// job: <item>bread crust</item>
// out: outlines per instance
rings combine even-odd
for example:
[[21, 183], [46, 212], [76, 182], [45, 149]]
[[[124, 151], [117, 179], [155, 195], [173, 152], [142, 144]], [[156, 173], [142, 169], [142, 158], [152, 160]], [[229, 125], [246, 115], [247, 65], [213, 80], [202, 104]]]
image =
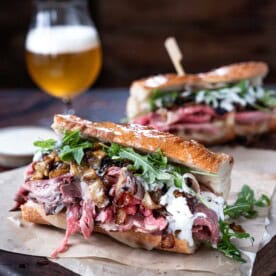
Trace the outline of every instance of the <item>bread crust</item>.
[[61, 135], [66, 131], [79, 129], [83, 138], [96, 138], [102, 141], [116, 143], [124, 146], [131, 147], [143, 152], [153, 152], [159, 149], [172, 161], [200, 171], [213, 173], [217, 174], [217, 177], [207, 176], [200, 176], [202, 183], [210, 187], [216, 193], [227, 197], [230, 187], [230, 175], [233, 163], [233, 158], [227, 154], [221, 153], [215, 153], [208, 150], [202, 145], [193, 140], [185, 140], [172, 134], [158, 131], [152, 128], [133, 124], [123, 125], [117, 124], [110, 122], [91, 122], [72, 115], [55, 115], [52, 127], [57, 133]]
[[88, 138], [96, 138], [103, 141], [117, 143], [124, 146], [131, 147], [143, 152], [153, 152], [159, 149], [161, 149], [163, 153], [173, 161], [193, 168], [208, 172], [218, 173], [221, 163], [225, 162], [229, 163], [233, 163], [233, 158], [223, 153], [215, 153], [210, 151], [196, 141], [190, 140], [185, 140], [172, 134], [156, 130], [152, 128], [133, 124], [122, 125], [111, 122], [92, 122], [84, 120], [72, 115], [55, 115], [52, 127], [57, 133], [62, 134], [66, 131], [79, 129], [83, 137]]
[[[99, 227], [95, 227], [95, 232], [101, 233], [109, 236], [118, 241], [127, 245], [131, 247], [138, 248], [143, 248], [148, 250], [157, 249], [164, 251], [169, 251], [178, 253], [193, 254], [198, 246], [190, 247], [186, 241], [175, 238], [175, 242], [173, 248], [166, 248], [162, 247], [162, 235], [155, 235], [148, 233], [137, 232], [133, 231], [119, 232], [112, 231], [107, 231]], [[57, 228], [66, 229], [66, 218], [65, 213], [61, 213], [54, 215], [46, 216], [44, 211], [42, 207], [34, 202], [28, 201], [27, 203], [21, 206], [22, 218], [26, 221], [31, 222], [37, 224], [49, 225], [57, 227]]]
[[248, 79], [253, 79], [258, 77], [262, 78], [266, 76], [268, 72], [268, 67], [266, 63], [262, 62], [259, 62], [252, 61], [248, 62], [245, 62], [233, 64], [215, 69], [205, 73], [198, 74], [197, 76], [204, 82], [212, 83], [229, 82], [234, 82], [243, 80]]
[[171, 74], [157, 75], [135, 81], [132, 83], [131, 87], [135, 87], [136, 89], [131, 89], [131, 95], [136, 94], [135, 90], [140, 87], [143, 87], [146, 91], [150, 91], [150, 93], [157, 89], [163, 91], [185, 88], [183, 87], [187, 86], [193, 88], [202, 88], [209, 87], [209, 84], [216, 83], [223, 83], [234, 82], [246, 79], [253, 79], [258, 77], [263, 78], [267, 75], [269, 69], [267, 64], [263, 62], [250, 61], [248, 62], [244, 62], [232, 64], [214, 69], [210, 71], [202, 73], [196, 74], [188, 74], [181, 76], [175, 74]]
[[208, 72], [197, 74], [188, 74], [184, 76], [179, 76], [175, 74], [171, 74], [159, 75], [136, 81], [133, 82], [130, 88], [130, 95], [127, 101], [126, 108], [126, 113], [128, 118], [132, 119], [142, 114], [150, 112], [150, 107], [148, 101], [148, 99], [157, 88], [160, 92], [173, 91], [180, 91], [188, 87], [192, 89], [209, 89], [213, 87], [223, 86], [227, 83], [235, 82], [247, 79], [253, 80], [258, 78], [261, 79], [265, 77], [268, 72], [268, 68], [267, 63], [251, 61], [249, 62], [237, 63], [215, 69]]

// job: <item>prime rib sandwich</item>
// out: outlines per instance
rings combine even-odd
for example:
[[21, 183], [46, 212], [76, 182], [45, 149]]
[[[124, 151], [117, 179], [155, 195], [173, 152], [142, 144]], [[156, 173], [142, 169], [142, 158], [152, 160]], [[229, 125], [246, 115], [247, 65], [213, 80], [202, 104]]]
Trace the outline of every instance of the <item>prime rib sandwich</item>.
[[70, 235], [80, 232], [87, 240], [93, 232], [101, 232], [129, 246], [191, 254], [204, 242], [216, 247], [220, 239], [219, 222], [224, 220], [223, 208], [225, 198], [230, 190], [230, 175], [233, 161], [232, 157], [222, 153], [213, 153], [197, 142], [185, 140], [172, 134], [161, 132], [152, 128], [133, 124], [121, 125], [109, 122], [92, 122], [70, 115], [55, 115], [52, 127], [60, 137], [59, 141], [52, 140], [38, 141], [34, 144], [42, 149], [35, 155], [25, 174], [25, 181], [16, 194], [14, 210], [21, 210], [23, 219], [33, 223], [50, 225], [66, 229], [65, 237], [52, 255], [54, 257], [65, 250]]
[[242, 136], [249, 137], [254, 135], [276, 130], [276, 91], [264, 88], [262, 84], [262, 79], [268, 74], [268, 66], [262, 62], [245, 62], [222, 67], [205, 73], [191, 75], [179, 76], [173, 74], [159, 75], [133, 82], [130, 89], [130, 96], [127, 103], [127, 116], [130, 122], [136, 123], [147, 126], [151, 126], [162, 131], [167, 131], [187, 139], [194, 139], [207, 145], [225, 142], [233, 139], [237, 136]]

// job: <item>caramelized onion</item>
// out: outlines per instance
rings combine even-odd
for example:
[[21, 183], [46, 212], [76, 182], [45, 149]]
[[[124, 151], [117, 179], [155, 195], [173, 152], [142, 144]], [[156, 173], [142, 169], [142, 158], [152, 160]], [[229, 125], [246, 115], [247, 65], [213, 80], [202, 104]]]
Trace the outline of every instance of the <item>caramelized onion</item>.
[[144, 189], [141, 183], [134, 177], [132, 173], [127, 170], [127, 168], [122, 168], [120, 172], [120, 175], [118, 180], [116, 184], [116, 189], [115, 193], [116, 197], [116, 200], [120, 198], [122, 194], [123, 193], [127, 193], [132, 195], [136, 198], [138, 199], [142, 199], [144, 195]]
[[147, 191], [144, 195], [144, 197], [142, 201], [142, 205], [148, 209], [154, 210], [152, 209], [158, 209], [162, 207], [160, 205], [155, 203], [152, 199], [149, 193]]
[[189, 173], [185, 173], [183, 176], [184, 183], [194, 191], [196, 192], [194, 193], [199, 193], [200, 191], [200, 186], [197, 180], [194, 176], [193, 174]]
[[82, 175], [82, 179], [85, 181], [89, 181], [94, 180], [97, 178], [97, 175], [94, 169], [90, 168], [88, 168], [84, 170]]
[[68, 173], [70, 169], [68, 164], [59, 162], [59, 163], [54, 165], [56, 165], [56, 168], [50, 171], [49, 174], [49, 178], [54, 178]]
[[110, 202], [105, 194], [104, 187], [103, 183], [101, 179], [97, 178], [96, 180], [89, 182], [88, 187], [90, 198], [95, 204], [98, 208], [102, 208], [106, 206]]

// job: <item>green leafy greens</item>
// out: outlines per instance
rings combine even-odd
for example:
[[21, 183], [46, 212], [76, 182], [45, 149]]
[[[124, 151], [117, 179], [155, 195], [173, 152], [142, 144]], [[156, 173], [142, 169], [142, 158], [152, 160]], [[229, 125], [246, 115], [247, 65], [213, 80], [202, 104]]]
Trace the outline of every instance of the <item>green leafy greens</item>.
[[168, 92], [163, 92], [159, 90], [155, 90], [149, 100], [150, 108], [151, 111], [154, 111], [159, 108], [162, 107], [168, 108], [174, 105], [179, 95], [179, 92], [174, 91], [167, 93]]
[[[230, 205], [226, 205], [224, 209], [224, 215], [232, 219], [238, 219], [239, 217], [252, 218], [256, 217], [258, 214], [258, 210], [255, 209], [255, 207], [265, 207], [270, 205], [270, 199], [266, 195], [262, 194], [259, 199], [255, 199], [254, 192], [248, 185], [243, 185], [242, 190], [238, 193], [238, 197], [234, 204]], [[231, 229], [229, 222], [225, 221], [219, 221], [221, 237], [216, 248], [226, 256], [234, 259], [241, 262], [245, 262], [246, 261], [242, 258], [240, 250], [230, 241], [234, 238], [241, 239], [246, 239], [250, 238], [253, 242], [253, 237], [251, 237], [249, 233], [242, 232]]]
[[226, 256], [231, 258], [240, 262], [246, 262], [246, 261], [242, 256], [240, 250], [230, 241], [234, 238], [241, 239], [246, 239], [251, 238], [252, 242], [254, 241], [253, 237], [251, 237], [249, 233], [242, 232], [238, 232], [231, 229], [229, 223], [221, 220], [220, 219], [219, 224], [221, 234], [221, 238], [218, 243], [216, 248]]
[[232, 111], [235, 105], [245, 106], [249, 106], [262, 111], [267, 112], [271, 108], [276, 107], [276, 91], [267, 89], [261, 86], [254, 86], [247, 80], [241, 80], [240, 82], [228, 84], [222, 87], [189, 91], [172, 91], [166, 92], [158, 90], [155, 90], [149, 100], [150, 111], [154, 111], [161, 107], [170, 108], [175, 104], [190, 101], [198, 103], [203, 103], [214, 108], [220, 108], [226, 111]]
[[190, 172], [196, 174], [202, 174], [210, 176], [216, 176], [215, 174], [203, 172], [192, 170], [186, 167], [169, 164], [167, 157], [163, 155], [161, 149], [154, 153], [150, 153], [145, 155], [135, 152], [132, 148], [126, 148], [112, 142], [111, 146], [106, 149], [109, 156], [114, 160], [127, 160], [132, 161], [132, 164], [128, 166], [129, 169], [136, 172], [139, 176], [143, 178], [149, 185], [155, 183], [168, 183], [172, 179], [175, 186], [180, 188], [183, 184], [182, 175], [185, 173]]
[[266, 195], [262, 194], [259, 199], [255, 199], [254, 192], [248, 185], [244, 185], [238, 195], [238, 197], [234, 204], [230, 205], [226, 205], [224, 209], [224, 214], [230, 218], [235, 219], [236, 219], [242, 216], [246, 218], [253, 218], [257, 216], [258, 212], [255, 208], [256, 207], [262, 207], [269, 206], [270, 204], [270, 200]]
[[275, 91], [271, 90], [265, 90], [264, 93], [263, 97], [260, 98], [259, 101], [260, 102], [266, 107], [267, 107], [271, 108], [276, 107], [276, 95]]
[[60, 144], [56, 140], [52, 139], [35, 141], [34, 144], [35, 146], [40, 147], [42, 152], [49, 152], [55, 150], [57, 151], [62, 161], [75, 161], [80, 165], [84, 155], [84, 150], [89, 148], [93, 148], [93, 144], [91, 141], [87, 141], [81, 138], [79, 129], [74, 131], [69, 131], [65, 132], [65, 133]]
[[114, 160], [129, 160], [133, 162], [128, 168], [133, 171], [140, 172], [140, 176], [149, 184], [156, 182], [164, 181], [168, 181], [171, 179], [172, 173], [164, 171], [167, 167], [167, 161], [168, 163], [167, 157], [164, 156], [161, 151], [155, 153], [151, 153], [146, 155], [142, 155], [136, 152], [131, 148], [125, 148], [113, 143], [108, 149], [108, 155]]
[[56, 145], [56, 140], [52, 139], [48, 139], [46, 140], [40, 140], [33, 142], [34, 146], [42, 148], [41, 149], [41, 151], [45, 152], [50, 151], [54, 149]]

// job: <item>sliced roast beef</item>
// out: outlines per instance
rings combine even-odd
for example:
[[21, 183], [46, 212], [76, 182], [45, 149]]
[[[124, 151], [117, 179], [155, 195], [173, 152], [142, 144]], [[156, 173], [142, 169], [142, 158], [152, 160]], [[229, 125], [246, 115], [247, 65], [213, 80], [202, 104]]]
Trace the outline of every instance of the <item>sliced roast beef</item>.
[[56, 258], [58, 255], [58, 254], [63, 252], [67, 250], [67, 244], [70, 236], [75, 234], [76, 233], [80, 230], [79, 220], [80, 212], [80, 205], [79, 207], [78, 203], [67, 208], [66, 216], [66, 220], [67, 224], [65, 237], [64, 238], [59, 246], [51, 255], [52, 258]]
[[13, 207], [9, 210], [12, 211], [18, 211], [20, 210], [20, 206], [26, 203], [28, 199], [29, 191], [29, 190], [24, 187], [24, 185], [20, 187], [16, 193], [16, 194], [14, 198], [15, 203]]
[[79, 226], [82, 233], [85, 238], [88, 239], [91, 235], [94, 229], [94, 219], [96, 215], [95, 207], [94, 203], [90, 200], [89, 199], [85, 199], [82, 203], [82, 208], [81, 206], [82, 213], [81, 217], [79, 221]]
[[30, 199], [42, 205], [44, 208], [46, 215], [58, 213], [60, 211], [67, 205], [80, 202], [81, 200], [81, 193], [79, 181], [76, 181], [73, 176], [69, 174], [64, 174], [66, 175], [59, 176], [55, 178], [39, 180], [30, 180], [25, 182], [19, 189], [15, 197], [16, 204], [12, 210], [18, 210], [22, 204], [26, 203], [26, 201]]
[[162, 131], [185, 130], [200, 132], [212, 133], [216, 133], [218, 130], [212, 122], [212, 118], [218, 117], [213, 108], [207, 106], [199, 105], [194, 106], [180, 107], [175, 110], [165, 110], [154, 112], [149, 113], [141, 116], [135, 119], [134, 123], [151, 126], [157, 129]]
[[213, 244], [217, 244], [217, 243], [219, 239], [219, 231], [218, 218], [216, 213], [202, 204], [198, 204], [195, 208], [195, 213], [202, 213], [206, 216], [205, 217], [201, 216], [195, 219], [192, 230], [194, 238], [201, 241], [209, 241]]
[[118, 180], [120, 175], [121, 168], [116, 166], [112, 166], [108, 168], [105, 173], [103, 180], [105, 184], [109, 186], [117, 183]]
[[113, 221], [114, 217], [114, 210], [113, 206], [108, 206], [110, 207], [107, 207], [101, 210], [97, 216], [95, 220], [98, 222], [103, 223], [101, 224], [107, 223], [111, 223]]

